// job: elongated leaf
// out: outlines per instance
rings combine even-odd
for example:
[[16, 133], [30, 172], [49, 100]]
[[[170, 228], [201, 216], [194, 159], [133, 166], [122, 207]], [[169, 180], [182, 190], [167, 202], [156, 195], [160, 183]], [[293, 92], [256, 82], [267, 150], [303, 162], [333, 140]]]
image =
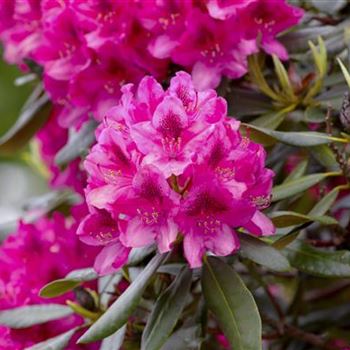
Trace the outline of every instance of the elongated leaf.
[[15, 124], [0, 138], [0, 151], [9, 151], [13, 152], [23, 147], [35, 133], [44, 123], [48, 117], [50, 108], [48, 103], [49, 97], [45, 94], [32, 101], [31, 101], [25, 105]]
[[49, 283], [42, 288], [39, 293], [40, 296], [46, 298], [50, 298], [62, 295], [70, 291], [78, 286], [84, 281], [88, 281], [96, 279], [98, 276], [96, 272], [95, 272], [93, 268], [86, 268], [88, 269], [83, 269], [72, 271], [65, 278], [56, 280]]
[[277, 201], [288, 198], [304, 191], [315, 185], [321, 181], [329, 176], [334, 175], [331, 173], [322, 173], [318, 174], [307, 175], [292, 181], [275, 186], [273, 189], [272, 201]]
[[287, 183], [293, 180], [295, 180], [303, 176], [307, 168], [308, 162], [309, 161], [305, 160], [301, 162], [300, 162], [292, 172], [287, 176], [283, 182], [283, 183]]
[[98, 278], [98, 275], [93, 268], [83, 268], [85, 269], [80, 269], [72, 271], [67, 274], [65, 278], [68, 279], [78, 281], [90, 281]]
[[165, 255], [156, 255], [138, 277], [116, 301], [112, 305], [90, 328], [78, 341], [80, 343], [87, 343], [102, 339], [107, 337], [115, 332], [123, 326], [127, 322], [128, 318], [134, 311], [137, 307], [141, 299], [143, 293], [154, 273], [165, 258]]
[[62, 295], [80, 285], [81, 282], [67, 279], [60, 279], [49, 283], [42, 288], [39, 293], [40, 296], [44, 298], [51, 298]]
[[133, 266], [138, 264], [144, 260], [144, 258], [145, 258], [153, 252], [155, 251], [156, 247], [153, 245], [149, 245], [149, 246], [138, 248], [133, 248], [130, 253], [128, 260], [128, 266]]
[[286, 144], [299, 147], [307, 147], [330, 143], [331, 141], [336, 142], [341, 142], [346, 143], [346, 140], [341, 138], [331, 137], [326, 134], [318, 132], [305, 131], [295, 132], [285, 132], [273, 130], [268, 129], [249, 124], [242, 123], [242, 125], [255, 130], [259, 131], [259, 132]]
[[72, 310], [68, 307], [63, 305], [55, 304], [44, 304], [42, 305], [37, 305], [25, 306], [13, 309], [0, 311], [0, 324], [16, 329], [25, 328], [35, 325], [44, 323], [53, 320], [65, 317], [72, 314]]
[[345, 79], [347, 83], [349, 88], [350, 88], [350, 76], [349, 72], [342, 62], [338, 57], [337, 59], [338, 63], [340, 66]]
[[261, 322], [258, 310], [253, 297], [236, 272], [228, 265], [217, 258], [209, 257], [205, 263], [203, 270], [202, 281], [203, 292], [208, 306], [218, 319], [222, 329], [234, 350], [261, 350]]
[[95, 131], [97, 124], [95, 120], [91, 120], [85, 123], [78, 132], [74, 133], [75, 134], [70, 135], [68, 142], [57, 154], [55, 158], [56, 165], [62, 165], [67, 163], [82, 155], [91, 146], [95, 139]]
[[192, 273], [190, 269], [186, 267], [180, 273], [173, 282], [158, 299], [148, 320], [142, 336], [141, 350], [156, 350], [160, 349], [170, 335], [180, 316], [185, 305], [192, 280]]
[[309, 213], [308, 215], [312, 216], [316, 216], [323, 215], [329, 210], [335, 201], [339, 193], [339, 189], [340, 188], [336, 187], [335, 188], [322, 198], [313, 208]]
[[181, 328], [172, 334], [170, 338], [169, 338], [161, 349], [162, 350], [196, 350], [200, 349], [200, 345], [202, 340], [200, 338], [200, 327], [196, 325], [188, 327], [184, 328]]
[[318, 216], [306, 215], [294, 212], [288, 211], [278, 211], [273, 213], [272, 220], [275, 226], [279, 228], [287, 227], [301, 224], [312, 221], [318, 222], [324, 225], [332, 225], [337, 224], [337, 220], [329, 216], [325, 216], [321, 214], [323, 216]]
[[70, 330], [53, 338], [47, 340], [27, 348], [25, 350], [65, 350], [75, 332], [81, 327], [77, 327], [75, 328]]
[[257, 238], [244, 234], [240, 234], [240, 238], [241, 248], [244, 256], [251, 260], [272, 270], [281, 272], [289, 270], [291, 267], [287, 259], [277, 250], [273, 247]]
[[285, 68], [282, 63], [277, 56], [273, 54], [272, 56], [274, 65], [275, 67], [276, 74], [282, 88], [282, 92], [285, 94], [288, 99], [288, 101], [296, 101], [297, 99], [296, 95], [295, 94], [287, 72]]
[[330, 148], [329, 146], [324, 144], [325, 145], [321, 145], [310, 147], [309, 149], [313, 157], [322, 165], [327, 168], [331, 170], [337, 170], [339, 169], [339, 165], [336, 160], [334, 154]]
[[121, 347], [123, 343], [126, 331], [126, 325], [125, 325], [112, 335], [107, 338], [104, 339], [99, 350], [120, 350]]
[[306, 273], [313, 275], [324, 277], [350, 277], [350, 251], [326, 251], [312, 247], [300, 241], [296, 241], [284, 248], [291, 265]]

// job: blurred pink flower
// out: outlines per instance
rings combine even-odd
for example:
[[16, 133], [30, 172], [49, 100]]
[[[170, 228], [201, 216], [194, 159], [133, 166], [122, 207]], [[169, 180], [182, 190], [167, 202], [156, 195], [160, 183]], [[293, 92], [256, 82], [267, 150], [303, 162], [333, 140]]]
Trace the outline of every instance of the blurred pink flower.
[[[56, 279], [65, 277], [67, 273], [76, 269], [90, 267], [96, 255], [96, 250], [80, 243], [75, 233], [77, 225], [75, 221], [65, 219], [61, 214], [55, 213], [51, 219], [45, 217], [40, 219], [34, 224], [28, 224], [21, 222], [16, 232], [8, 237], [3, 243], [0, 249], [0, 261], [1, 265], [0, 278], [0, 310], [9, 309], [27, 305], [53, 303], [65, 304], [67, 295], [50, 299], [43, 299], [38, 295], [41, 288], [46, 284]], [[80, 316], [73, 315], [62, 319], [24, 329], [13, 330], [5, 327], [0, 327], [0, 349], [14, 350], [21, 350], [36, 343], [60, 334], [83, 322]], [[71, 342], [68, 349], [73, 350], [82, 348]], [[89, 349], [96, 349], [97, 344], [83, 347]], [[68, 297], [73, 297], [72, 293]]]

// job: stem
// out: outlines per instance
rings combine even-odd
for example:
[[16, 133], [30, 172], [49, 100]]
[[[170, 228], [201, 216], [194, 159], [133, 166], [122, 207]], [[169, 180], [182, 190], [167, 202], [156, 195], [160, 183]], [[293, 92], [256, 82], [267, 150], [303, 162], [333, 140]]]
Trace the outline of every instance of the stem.
[[[306, 332], [294, 326], [288, 325], [289, 324], [284, 324], [282, 331], [279, 335], [285, 335], [297, 339], [301, 340], [306, 343], [318, 348], [326, 350], [341, 350], [338, 346], [331, 345], [326, 343], [328, 342], [320, 336], [312, 333]], [[263, 320], [278, 331], [281, 329], [281, 324], [279, 320], [275, 320], [266, 315], [262, 315]]]

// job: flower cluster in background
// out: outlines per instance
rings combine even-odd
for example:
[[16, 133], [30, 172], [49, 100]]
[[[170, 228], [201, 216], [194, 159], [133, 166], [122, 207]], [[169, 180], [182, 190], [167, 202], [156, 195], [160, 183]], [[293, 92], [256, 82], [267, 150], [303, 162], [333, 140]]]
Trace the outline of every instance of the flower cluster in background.
[[[46, 284], [53, 280], [64, 277], [72, 270], [91, 266], [96, 253], [94, 248], [86, 246], [79, 241], [75, 234], [78, 218], [67, 219], [61, 214], [55, 212], [52, 218], [43, 217], [34, 224], [20, 223], [16, 232], [8, 237], [2, 244], [0, 251], [0, 262], [1, 266], [0, 275], [0, 310], [12, 309], [18, 307], [36, 304], [54, 303], [63, 304], [70, 296], [57, 297], [53, 299], [44, 299], [39, 296], [40, 289]], [[83, 323], [83, 319], [75, 314], [61, 319], [24, 329], [12, 329], [0, 326], [0, 349], [21, 350], [34, 344], [50, 338], [69, 330]], [[83, 348], [72, 343], [68, 349], [73, 350]], [[85, 349], [97, 349], [97, 344], [83, 347]], [[74, 210], [78, 213], [82, 209]]]
[[166, 91], [151, 77], [143, 78], [137, 89], [131, 84], [123, 86], [121, 103], [109, 110], [97, 131], [97, 144], [93, 147], [84, 164], [89, 177], [86, 192], [86, 199], [91, 212], [80, 225], [78, 232], [82, 240], [88, 244], [105, 246], [94, 263], [96, 270], [101, 273], [107, 273], [122, 266], [127, 260], [131, 247], [142, 247], [156, 242], [160, 252], [168, 252], [179, 235], [184, 239], [184, 253], [191, 267], [201, 267], [203, 253], [210, 251], [217, 255], [226, 256], [239, 248], [239, 239], [232, 227], [243, 227], [254, 235], [269, 235], [275, 233], [271, 221], [259, 210], [268, 207], [272, 185], [273, 172], [265, 167], [265, 152], [263, 147], [242, 136], [239, 131], [239, 122], [227, 116], [226, 101], [217, 95], [214, 90], [199, 91], [194, 88], [190, 74], [178, 71]]
[[276, 38], [278, 34], [298, 23], [303, 14], [302, 10], [287, 4], [284, 0], [244, 0], [226, 3], [219, 0], [170, 1], [166, 0], [117, 1], [113, 0], [100, 1], [96, 0], [83, 1], [75, 0], [66, 1], [46, 0], [38, 1], [4, 1], [0, 10], [0, 37], [5, 49], [4, 55], [7, 62], [20, 64], [30, 59], [42, 67], [45, 87], [52, 100], [60, 106], [58, 116], [59, 124], [66, 127], [83, 122], [91, 114], [100, 121], [108, 108], [112, 106], [120, 95], [120, 87], [127, 82], [138, 83], [144, 75], [149, 74], [159, 79], [165, 79], [174, 66], [180, 66], [192, 73], [195, 86], [199, 89], [214, 88], [219, 84], [221, 77], [238, 78], [247, 72], [247, 57], [261, 48], [269, 54], [273, 53], [285, 60], [288, 53]]

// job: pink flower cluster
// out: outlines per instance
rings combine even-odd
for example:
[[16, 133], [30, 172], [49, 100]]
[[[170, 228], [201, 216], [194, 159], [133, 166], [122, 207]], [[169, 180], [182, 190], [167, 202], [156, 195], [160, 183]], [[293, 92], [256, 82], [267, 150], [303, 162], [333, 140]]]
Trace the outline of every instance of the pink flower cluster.
[[113, 105], [120, 94], [120, 87], [127, 82], [138, 83], [146, 73], [164, 80], [175, 65], [179, 65], [192, 73], [196, 88], [203, 89], [217, 87], [222, 76], [238, 78], [247, 72], [247, 56], [261, 48], [268, 53], [274, 53], [284, 60], [288, 53], [276, 38], [278, 34], [298, 23], [303, 14], [302, 10], [287, 4], [285, 0], [173, 0], [86, 0], [22, 0], [17, 1], [3, 1], [0, 11], [0, 37], [5, 47], [5, 58], [11, 63], [22, 63], [24, 59], [30, 59], [43, 67], [45, 87], [53, 101], [62, 106], [58, 119], [62, 126], [68, 127], [73, 122], [83, 122], [91, 112], [97, 120], [101, 120], [106, 110]]
[[[3, 243], [0, 249], [0, 310], [11, 309], [18, 307], [35, 304], [56, 303], [66, 304], [67, 295], [52, 299], [42, 299], [38, 294], [41, 288], [46, 284], [56, 279], [65, 277], [67, 273], [73, 270], [90, 266], [96, 254], [94, 248], [83, 245], [77, 238], [75, 231], [77, 226], [76, 222], [71, 223], [60, 214], [55, 213], [51, 219], [43, 218], [33, 224], [20, 223], [17, 232], [7, 238]], [[53, 337], [69, 330], [83, 322], [80, 316], [73, 315], [62, 319], [24, 329], [10, 329], [0, 325], [0, 350], [21, 350], [34, 344]], [[96, 349], [96, 344], [84, 347], [76, 346], [72, 341], [67, 349], [71, 350], [82, 349]]]
[[241, 227], [255, 235], [269, 235], [274, 233], [274, 228], [270, 220], [260, 211], [269, 205], [273, 174], [271, 170], [265, 168], [265, 150], [239, 133], [239, 121], [227, 117], [227, 103], [213, 90], [199, 91], [195, 89], [190, 75], [179, 71], [171, 80], [169, 88], [165, 91], [153, 77], [143, 77], [137, 89], [131, 83], [123, 87], [120, 103], [109, 110], [97, 131], [97, 143], [92, 149], [85, 162], [85, 168], [89, 176], [85, 196], [91, 212], [79, 226], [78, 233], [85, 243], [104, 247], [94, 263], [98, 273], [107, 273], [122, 266], [127, 260], [130, 249], [156, 243], [161, 253], [170, 250], [175, 241], [183, 240], [184, 253], [191, 267], [200, 267], [206, 250], [223, 257], [239, 249], [237, 228]]

